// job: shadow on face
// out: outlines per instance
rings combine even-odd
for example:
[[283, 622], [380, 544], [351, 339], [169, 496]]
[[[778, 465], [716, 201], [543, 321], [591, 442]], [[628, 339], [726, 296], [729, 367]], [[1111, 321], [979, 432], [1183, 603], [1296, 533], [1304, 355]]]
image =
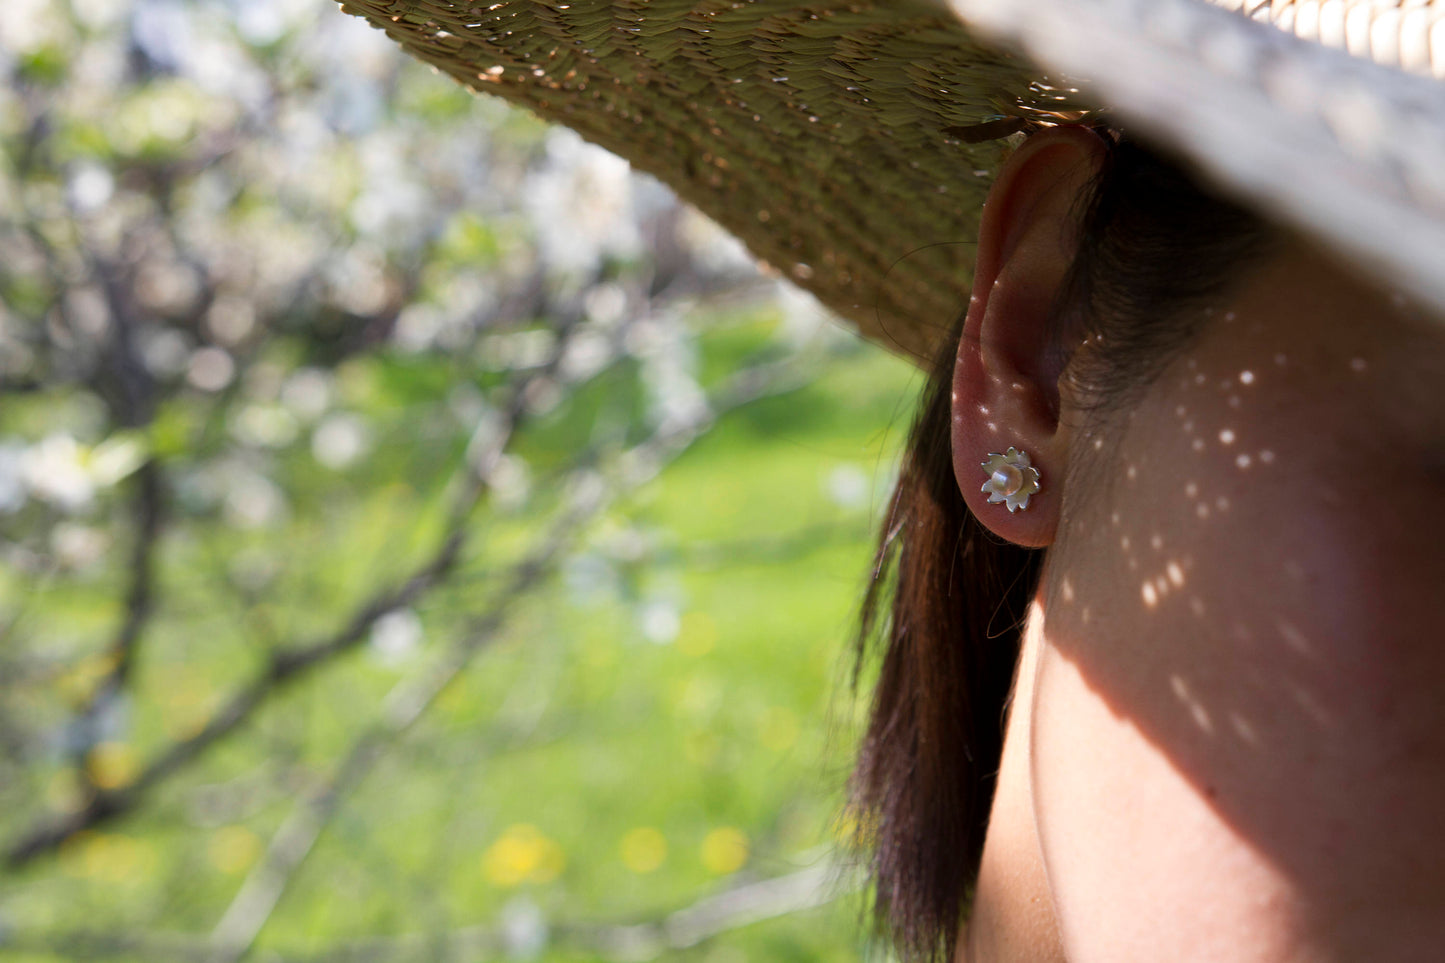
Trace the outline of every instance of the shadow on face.
[[1032, 766], [1041, 839], [1064, 932], [1114, 927], [1103, 946], [1123, 947], [1146, 937], [1142, 920], [1112, 910], [1147, 886], [1161, 914], [1176, 906], [1197, 947], [1240, 935], [1218, 926], [1219, 913], [1259, 922], [1284, 951], [1324, 937], [1363, 951], [1382, 925], [1395, 933], [1430, 932], [1445, 888], [1445, 837], [1434, 828], [1445, 805], [1445, 647], [1440, 646], [1445, 577], [1445, 326], [1361, 282], [1320, 253], [1290, 245], [1225, 304], [1213, 305], [1199, 338], [1133, 403], [1078, 431], [1061, 527], [1040, 589], [1046, 652], [1035, 691]]

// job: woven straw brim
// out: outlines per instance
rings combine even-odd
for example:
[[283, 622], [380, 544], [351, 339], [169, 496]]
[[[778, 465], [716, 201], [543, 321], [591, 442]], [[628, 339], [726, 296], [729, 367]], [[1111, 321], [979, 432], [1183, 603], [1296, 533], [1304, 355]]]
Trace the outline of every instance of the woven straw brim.
[[997, 142], [965, 145], [956, 132], [996, 118], [1028, 93], [1036, 71], [994, 46], [982, 46], [941, 6], [917, 2], [744, 3], [652, 0], [574, 3], [565, 8], [526, 1], [478, 6], [441, 0], [346, 0], [344, 10], [367, 17], [415, 55], [476, 90], [496, 94], [576, 131], [662, 180], [744, 241], [754, 253], [855, 324], [864, 335], [906, 355], [925, 357], [967, 302], [980, 206], [1005, 147]]
[[[1445, 66], [1445, 1], [1427, 0], [1184, 0], [820, 0], [804, 5], [766, 0], [580, 0], [564, 5], [515, 0], [480, 5], [442, 0], [343, 0], [343, 10], [366, 17], [416, 56], [478, 91], [496, 94], [567, 126], [661, 179], [744, 241], [752, 251], [856, 325], [863, 335], [905, 355], [926, 359], [967, 302], [980, 206], [1008, 144], [998, 137], [1019, 126], [1105, 104], [1193, 158], [1219, 181], [1372, 265], [1445, 309], [1445, 186], [1438, 184], [1445, 152], [1423, 153], [1445, 136], [1440, 84], [1368, 63], [1362, 79], [1354, 59], [1324, 48], [1329, 42], [1372, 60], [1428, 76]], [[1377, 121], [1403, 119], [1424, 148], [1413, 147]], [[1321, 95], [1337, 75], [1348, 79], [1341, 104]], [[1008, 49], [1024, 50], [1056, 71], [1051, 85], [1038, 68]], [[1278, 67], [1274, 83], [1258, 69], [1263, 53]], [[1401, 256], [1388, 250], [1392, 236], [1415, 247]], [[1394, 220], [1410, 221], [1403, 235], [1392, 235]]]

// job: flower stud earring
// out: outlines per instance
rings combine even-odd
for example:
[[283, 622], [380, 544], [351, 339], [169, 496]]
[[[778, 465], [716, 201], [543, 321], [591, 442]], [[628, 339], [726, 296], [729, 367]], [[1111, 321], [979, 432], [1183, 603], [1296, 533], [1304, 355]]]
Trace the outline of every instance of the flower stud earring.
[[1004, 503], [1010, 512], [1027, 508], [1030, 496], [1040, 490], [1038, 470], [1032, 467], [1027, 453], [1010, 446], [1005, 454], [990, 453], [987, 460], [980, 465], [989, 477], [980, 490], [989, 494], [989, 504]]

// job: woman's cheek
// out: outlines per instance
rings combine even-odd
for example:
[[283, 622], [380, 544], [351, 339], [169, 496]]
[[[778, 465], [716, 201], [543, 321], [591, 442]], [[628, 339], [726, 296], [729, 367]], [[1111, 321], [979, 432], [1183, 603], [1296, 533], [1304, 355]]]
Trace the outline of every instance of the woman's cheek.
[[[1401, 829], [1431, 825], [1445, 809], [1445, 646], [1439, 646], [1445, 564], [1445, 492], [1418, 444], [1371, 429], [1377, 399], [1326, 379], [1315, 385], [1279, 373], [1272, 385], [1256, 372], [1258, 356], [1180, 366], [1148, 406], [1140, 406], [1112, 457], [1113, 480], [1091, 499], [1080, 498], [1051, 560], [1032, 757], [1040, 837], [1067, 947], [1076, 959], [1159, 958], [1155, 914], [1170, 920], [1171, 959], [1277, 959], [1312, 941], [1347, 943], [1381, 925], [1400, 925], [1400, 886], [1439, 898], [1445, 859]], [[1212, 943], [1215, 932], [1254, 931], [1249, 952]]]

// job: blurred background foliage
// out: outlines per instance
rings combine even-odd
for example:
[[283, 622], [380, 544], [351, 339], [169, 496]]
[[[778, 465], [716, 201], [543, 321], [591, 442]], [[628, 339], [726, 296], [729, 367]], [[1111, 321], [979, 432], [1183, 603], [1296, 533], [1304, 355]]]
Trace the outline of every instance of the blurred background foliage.
[[0, 10], [0, 648], [0, 957], [21, 960], [856, 960], [868, 954], [853, 885], [832, 857], [859, 707], [846, 696], [849, 631], [914, 377], [908, 367], [831, 326], [811, 301], [752, 264], [734, 241], [617, 159], [431, 74], [326, 0], [7, 0]]

